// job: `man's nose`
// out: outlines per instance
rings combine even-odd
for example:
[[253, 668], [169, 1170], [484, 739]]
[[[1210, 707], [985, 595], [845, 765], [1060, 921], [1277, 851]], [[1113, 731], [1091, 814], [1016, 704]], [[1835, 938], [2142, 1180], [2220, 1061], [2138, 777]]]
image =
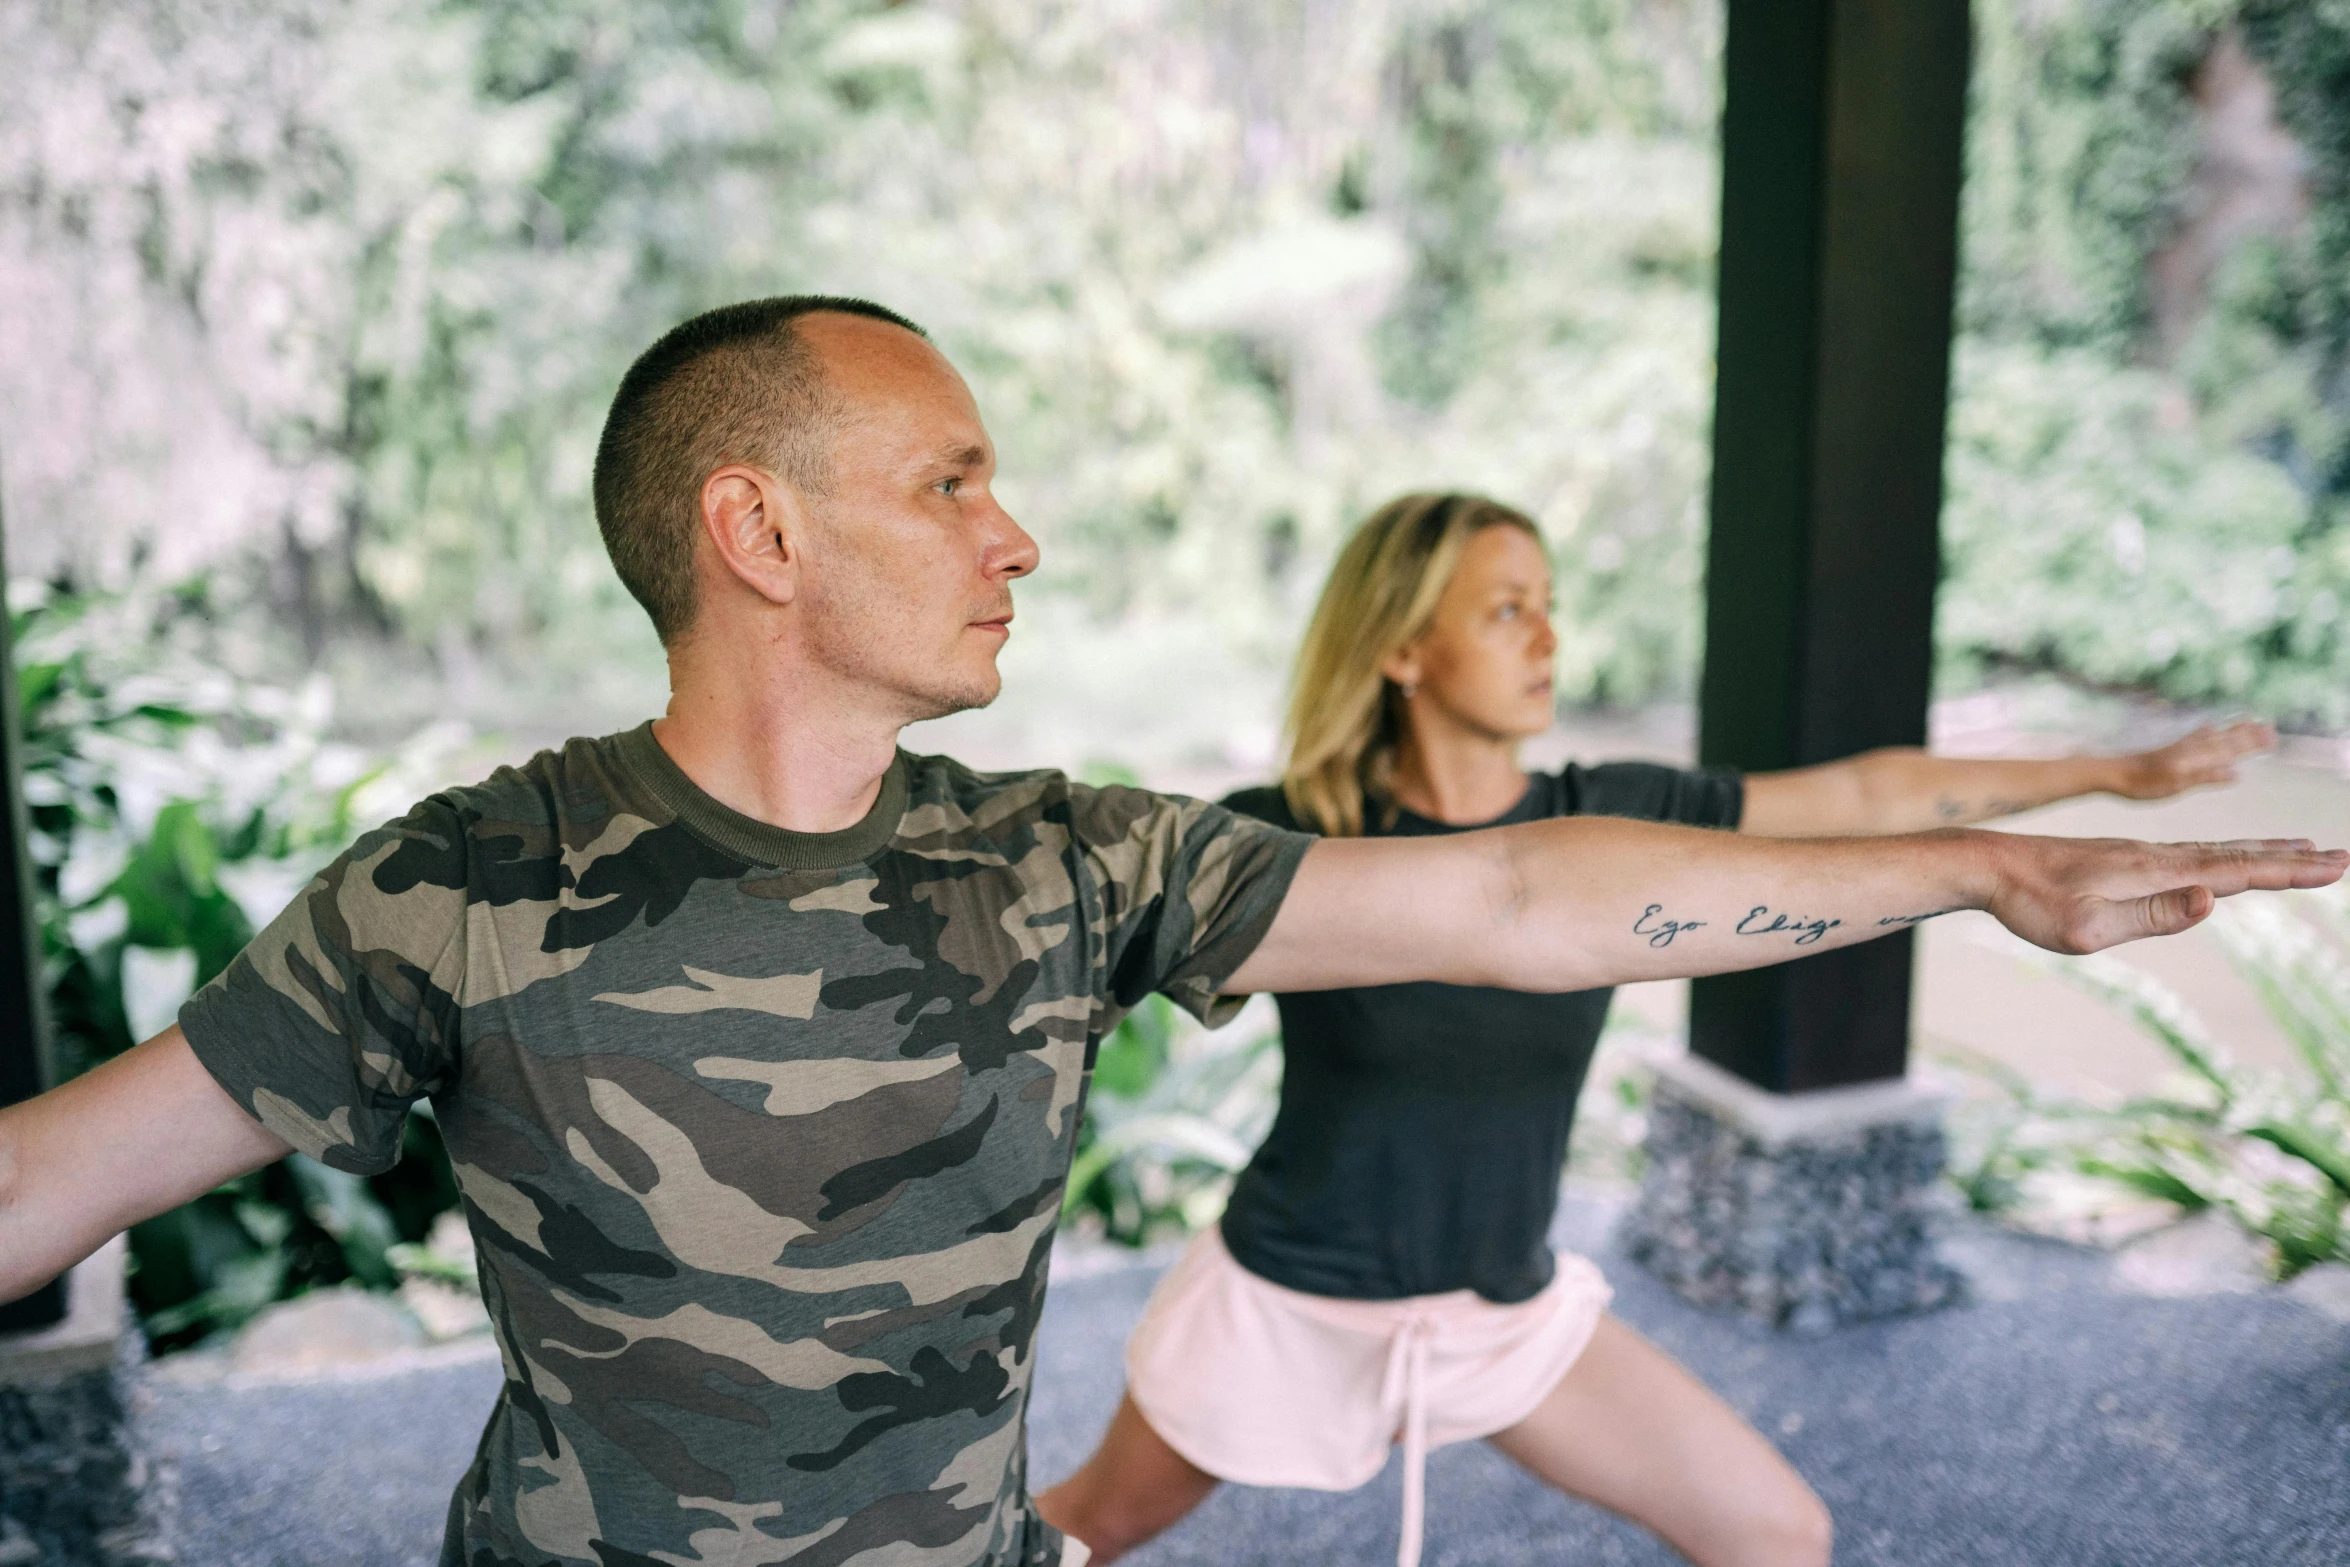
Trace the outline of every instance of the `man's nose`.
[[1024, 576], [1034, 571], [1039, 563], [1040, 551], [1036, 542], [1001, 505], [993, 506], [991, 534], [984, 559], [989, 574], [1012, 578]]

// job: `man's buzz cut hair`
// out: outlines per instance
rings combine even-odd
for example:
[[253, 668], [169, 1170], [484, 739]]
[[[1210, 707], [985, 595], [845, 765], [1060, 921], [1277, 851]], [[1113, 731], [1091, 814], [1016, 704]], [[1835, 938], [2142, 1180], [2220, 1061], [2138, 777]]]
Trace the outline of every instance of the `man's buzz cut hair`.
[[697, 611], [694, 566], [702, 484], [715, 469], [738, 462], [766, 468], [809, 495], [823, 495], [830, 483], [830, 438], [838, 427], [843, 408], [827, 384], [820, 358], [794, 325], [801, 316], [821, 312], [847, 313], [884, 321], [928, 339], [921, 326], [866, 299], [824, 295], [787, 295], [723, 306], [693, 317], [670, 330], [640, 356], [623, 377], [603, 428], [594, 465], [593, 501], [600, 532], [621, 581], [645, 608], [663, 645], [672, 645], [692, 627]]

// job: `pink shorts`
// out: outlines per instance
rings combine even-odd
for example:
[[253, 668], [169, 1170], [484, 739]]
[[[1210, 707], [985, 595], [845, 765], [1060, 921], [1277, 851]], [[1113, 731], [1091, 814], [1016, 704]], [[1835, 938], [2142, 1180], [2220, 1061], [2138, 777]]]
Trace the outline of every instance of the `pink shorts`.
[[1278, 1286], [1240, 1267], [1212, 1228], [1197, 1237], [1155, 1290], [1126, 1352], [1129, 1394], [1152, 1428], [1177, 1454], [1218, 1479], [1253, 1485], [1349, 1491], [1376, 1477], [1399, 1437], [1405, 1445], [1402, 1567], [1417, 1567], [1427, 1450], [1504, 1431], [1533, 1413], [1583, 1351], [1613, 1294], [1597, 1268], [1582, 1256], [1560, 1253], [1553, 1283], [1527, 1302], [1501, 1306], [1466, 1290], [1397, 1300], [1350, 1300], [1313, 1295]]

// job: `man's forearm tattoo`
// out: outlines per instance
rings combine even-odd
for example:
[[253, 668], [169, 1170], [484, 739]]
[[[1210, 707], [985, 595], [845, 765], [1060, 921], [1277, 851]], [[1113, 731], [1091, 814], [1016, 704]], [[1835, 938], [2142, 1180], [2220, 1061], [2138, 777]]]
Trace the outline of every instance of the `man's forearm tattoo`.
[[1632, 926], [1632, 931], [1647, 938], [1647, 944], [1653, 948], [1669, 947], [1676, 936], [1685, 931], [1703, 927], [1709, 922], [1701, 920], [1678, 920], [1658, 918], [1662, 911], [1662, 904], [1649, 904]]
[[[1740, 936], [1791, 935], [1793, 946], [1811, 946], [1821, 941], [1829, 931], [1843, 926], [1841, 918], [1800, 916], [1773, 910], [1767, 905], [1755, 905], [1732, 929]], [[1650, 903], [1630, 926], [1632, 933], [1644, 937], [1651, 948], [1668, 948], [1680, 934], [1708, 926], [1709, 920], [1665, 918], [1662, 904]], [[1874, 923], [1881, 928], [1912, 926], [1959, 910], [1952, 907], [1922, 912], [1881, 917]]]
[[1828, 931], [1841, 925], [1842, 919], [1794, 916], [1784, 912], [1773, 912], [1768, 905], [1756, 905], [1734, 927], [1735, 933], [1744, 936], [1761, 936], [1794, 932], [1793, 945], [1804, 946], [1818, 943]]

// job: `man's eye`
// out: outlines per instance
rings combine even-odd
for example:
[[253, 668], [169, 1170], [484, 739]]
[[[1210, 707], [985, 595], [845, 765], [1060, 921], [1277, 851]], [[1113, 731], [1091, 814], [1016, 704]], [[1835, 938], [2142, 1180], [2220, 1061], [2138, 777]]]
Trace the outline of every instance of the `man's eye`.
[[951, 496], [957, 493], [963, 481], [958, 477], [951, 477], [940, 481], [934, 486], [942, 495]]
[[1504, 604], [1498, 608], [1496, 612], [1497, 618], [1508, 620], [1517, 618], [1521, 611], [1520, 606], [1513, 604]]

